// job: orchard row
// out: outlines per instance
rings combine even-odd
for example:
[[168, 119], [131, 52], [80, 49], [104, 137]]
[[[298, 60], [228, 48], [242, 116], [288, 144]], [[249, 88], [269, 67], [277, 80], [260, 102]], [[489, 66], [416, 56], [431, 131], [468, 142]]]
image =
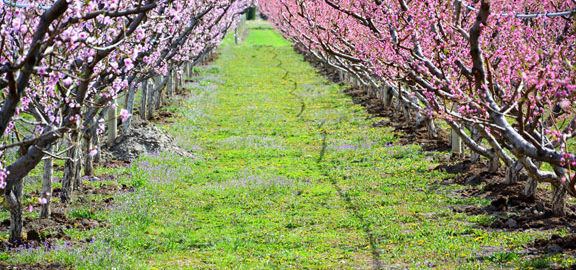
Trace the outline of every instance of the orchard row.
[[294, 42], [299, 50], [311, 56], [344, 77], [349, 76], [388, 105], [392, 105], [404, 112], [405, 119], [414, 119], [418, 125], [427, 125], [430, 136], [436, 136], [439, 123], [450, 125], [453, 135], [453, 150], [459, 152], [462, 141], [470, 150], [475, 161], [481, 156], [490, 160], [492, 172], [505, 165], [507, 183], [515, 183], [521, 171], [525, 171], [529, 176], [524, 195], [533, 196], [540, 181], [550, 183], [553, 191], [552, 210], [556, 215], [565, 215], [565, 195], [576, 196], [576, 142], [576, 2], [561, 0], [528, 0], [480, 1], [450, 0], [270, 0], [260, 2], [260, 10], [271, 19], [284, 36]]
[[[150, 115], [151, 109], [156, 108], [181, 78], [183, 69], [199, 62], [219, 44], [229, 29], [234, 29], [243, 12], [254, 3], [250, 0], [114, 0], [91, 0], [87, 1], [71, 0], [3, 0], [0, 4], [0, 84], [2, 104], [0, 111], [0, 190], [4, 191], [5, 204], [11, 213], [10, 240], [14, 242], [22, 238], [23, 178], [44, 159], [46, 163], [42, 195], [38, 202], [44, 205], [41, 216], [49, 216], [51, 194], [51, 160], [58, 158], [66, 160], [61, 197], [62, 202], [70, 202], [72, 190], [80, 184], [80, 166], [82, 162], [86, 173], [91, 174], [92, 157], [98, 153], [98, 143], [94, 144], [104, 131], [108, 119], [108, 130], [115, 134], [116, 121], [115, 112], [120, 100], [124, 107], [120, 111], [124, 131], [129, 130], [136, 93], [139, 88], [147, 89], [142, 95], [143, 102], [149, 109], [141, 106], [140, 113], [145, 118]], [[148, 85], [152, 78], [155, 84]]]

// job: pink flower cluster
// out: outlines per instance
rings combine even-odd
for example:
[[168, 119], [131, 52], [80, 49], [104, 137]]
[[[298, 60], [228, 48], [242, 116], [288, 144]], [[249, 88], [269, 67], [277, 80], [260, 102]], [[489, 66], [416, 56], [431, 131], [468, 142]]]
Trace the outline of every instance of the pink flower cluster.
[[[558, 0], [539, 1], [535, 0], [474, 1], [450, 1], [434, 0], [416, 1], [394, 0], [271, 0], [259, 2], [259, 6], [285, 37], [293, 41], [298, 49], [337, 69], [352, 74], [365, 84], [374, 87], [392, 87], [400, 95], [411, 98], [403, 100], [454, 127], [462, 129], [462, 137], [475, 130], [487, 130], [482, 137], [491, 144], [475, 141], [477, 151], [487, 156], [493, 155], [485, 149], [494, 147], [507, 166], [520, 161], [533, 178], [557, 184], [560, 178], [569, 178], [574, 167], [561, 159], [566, 152], [572, 161], [575, 157], [572, 139], [576, 136], [576, 53], [575, 2]], [[534, 162], [544, 162], [555, 168], [552, 172], [543, 172]], [[567, 186], [569, 192], [576, 197], [576, 178], [572, 177]], [[542, 14], [557, 13], [565, 14], [561, 16], [546, 16]], [[551, 174], [555, 175], [555, 180], [550, 180]]]

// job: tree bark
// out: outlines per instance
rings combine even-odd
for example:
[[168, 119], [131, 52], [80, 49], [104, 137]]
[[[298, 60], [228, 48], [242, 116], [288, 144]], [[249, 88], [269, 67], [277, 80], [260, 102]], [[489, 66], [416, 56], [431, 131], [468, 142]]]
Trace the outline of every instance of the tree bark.
[[554, 186], [553, 184], [552, 189], [553, 194], [552, 203], [552, 211], [555, 216], [565, 216], [566, 214], [566, 209], [565, 205], [566, 205], [565, 201], [566, 189], [564, 185], [562, 185]]
[[185, 86], [186, 80], [186, 76], [184, 68], [181, 68], [180, 76], [180, 80], [179, 85], [183, 88], [184, 84]]
[[517, 182], [519, 174], [523, 167], [521, 163], [518, 161], [516, 161], [513, 165], [506, 168], [505, 184], [514, 184]]
[[73, 185], [77, 182], [75, 180], [77, 171], [76, 166], [78, 162], [78, 152], [79, 136], [78, 131], [71, 131], [71, 142], [72, 146], [67, 152], [67, 159], [64, 166], [64, 174], [62, 180], [62, 191], [60, 196], [62, 203], [67, 203], [71, 201], [72, 197], [72, 190], [74, 189]]
[[151, 82], [148, 86], [148, 90], [147, 107], [148, 111], [147, 114], [148, 120], [152, 119], [154, 113], [155, 105], [155, 100], [156, 92], [158, 91], [157, 87], [158, 83], [158, 79], [154, 78], [152, 84]]
[[501, 166], [500, 157], [498, 151], [494, 150], [494, 157], [490, 160], [489, 167], [489, 172], [494, 173], [498, 171]]
[[[73, 181], [74, 181], [73, 186], [73, 190], [77, 191], [80, 190], [82, 177], [81, 176], [83, 164], [82, 162], [83, 154], [81, 150], [83, 145], [79, 144], [76, 150], [76, 153], [77, 157], [74, 165], [74, 169], [75, 169]], [[79, 139], [79, 143], [81, 142]]]
[[438, 131], [432, 118], [430, 117], [426, 117], [426, 124], [429, 138], [432, 139], [436, 138], [437, 136]]
[[[52, 187], [53, 165], [53, 158], [49, 157], [44, 159], [43, 177], [42, 182], [42, 198], [46, 198], [46, 203], [41, 206], [40, 218], [49, 218], [51, 213], [51, 205]], [[46, 150], [52, 151], [53, 147], [50, 147]]]
[[171, 98], [173, 93], [174, 81], [173, 71], [171, 70], [170, 70], [167, 75], [168, 77], [167, 87], [166, 96], [167, 94], [167, 99]]
[[9, 242], [14, 243], [22, 241], [22, 231], [23, 225], [22, 210], [22, 200], [23, 184], [21, 181], [12, 186], [12, 187], [6, 194], [6, 200], [7, 204], [10, 214]]
[[[532, 177], [529, 177], [527, 182], [524, 188], [523, 194], [527, 197], [534, 197], [537, 189], [538, 184], [537, 180]], [[542, 163], [540, 162], [536, 162], [535, 166], [539, 169]]]
[[394, 97], [392, 93], [392, 89], [390, 87], [386, 87], [384, 91], [384, 106], [386, 107], [390, 107], [392, 104], [393, 97]]
[[529, 177], [529, 178], [525, 186], [523, 193], [526, 197], [531, 197], [535, 196], [536, 191], [538, 183], [533, 177]]
[[[136, 82], [135, 84], [131, 84], [128, 90], [127, 97], [126, 95], [125, 109], [129, 112], [127, 113], [133, 114], [134, 108], [135, 99], [137, 87], [137, 86]], [[132, 119], [132, 115], [123, 123], [122, 128], [122, 133], [125, 134], [129, 131]]]
[[93, 174], [94, 169], [93, 164], [94, 158], [90, 154], [90, 153], [92, 149], [92, 137], [91, 139], [92, 134], [86, 134], [83, 139], [84, 139], [83, 145], [84, 159], [84, 175], [87, 176], [92, 176]]
[[163, 91], [165, 87], [165, 83], [167, 83], [168, 82], [164, 80], [162, 76], [157, 76], [157, 82], [158, 80], [157, 87], [158, 87], [154, 98], [154, 106], [155, 110], [159, 110], [161, 106], [162, 100], [162, 95], [164, 91]]
[[[479, 131], [475, 129], [477, 128], [472, 127], [469, 129], [471, 132], [471, 136], [474, 141], [479, 144], [480, 144], [482, 140], [482, 136]], [[480, 159], [481, 155], [478, 153], [472, 150], [471, 151], [471, 162], [474, 163], [478, 162]]]
[[98, 134], [96, 134], [92, 136], [92, 143], [94, 147], [95, 147], [97, 151], [95, 156], [94, 157], [93, 161], [96, 163], [97, 163], [101, 162], [102, 158], [101, 151], [100, 140]]
[[461, 155], [462, 153], [462, 141], [459, 135], [453, 130], [451, 130], [451, 151], [453, 155]]
[[146, 80], [145, 79], [142, 83], [141, 89], [142, 89], [141, 103], [139, 112], [142, 119], [145, 120], [147, 119], [147, 104], [148, 94], [148, 81]]
[[113, 106], [109, 108], [108, 109], [108, 114], [107, 125], [108, 129], [107, 132], [107, 144], [109, 145], [113, 145], [115, 140], [117, 136], [117, 115], [116, 104], [116, 100], [113, 101]]

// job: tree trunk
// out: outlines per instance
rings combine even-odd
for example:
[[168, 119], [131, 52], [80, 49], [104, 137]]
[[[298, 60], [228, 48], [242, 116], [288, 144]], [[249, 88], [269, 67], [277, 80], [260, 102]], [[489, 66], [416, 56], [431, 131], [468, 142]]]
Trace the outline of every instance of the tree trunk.
[[514, 184], [517, 182], [519, 174], [523, 167], [521, 163], [518, 161], [516, 161], [513, 165], [508, 167], [506, 170], [505, 184]]
[[166, 85], [164, 89], [161, 93], [160, 98], [160, 106], [165, 106], [163, 105], [167, 104], [167, 101], [170, 95], [171, 82], [172, 78], [170, 74], [171, 73], [167, 73], [165, 80], [166, 80]]
[[81, 180], [82, 180], [81, 176], [83, 164], [82, 162], [82, 158], [83, 154], [81, 150], [83, 145], [79, 144], [76, 150], [76, 154], [77, 156], [74, 168], [75, 169], [74, 176], [73, 190], [77, 191], [80, 190], [81, 186]]
[[451, 130], [451, 151], [453, 155], [461, 155], [462, 153], [462, 140], [458, 134], [453, 130]]
[[97, 163], [101, 162], [102, 158], [101, 151], [100, 140], [98, 134], [93, 134], [92, 139], [93, 140], [92, 143], [94, 147], [95, 147], [97, 151], [95, 156], [94, 157], [93, 161], [96, 163]]
[[425, 121], [426, 121], [426, 124], [429, 138], [432, 139], [436, 138], [438, 132], [434, 122], [432, 118], [431, 117], [427, 117]]
[[117, 115], [116, 104], [116, 100], [113, 101], [113, 106], [108, 108], [107, 131], [107, 144], [109, 145], [113, 145], [115, 140], [117, 136]]
[[92, 137], [91, 139], [92, 134], [85, 134], [87, 135], [83, 138], [84, 140], [83, 144], [84, 160], [84, 175], [87, 176], [92, 176], [93, 174], [93, 164], [94, 158], [90, 154], [90, 153], [92, 149]]
[[[532, 178], [533, 177], [529, 177], [524, 189], [523, 194], [527, 197], [534, 197], [538, 186], [538, 184], [537, 180]], [[542, 164], [541, 162], [535, 162], [536, 168], [540, 168]]]
[[172, 72], [173, 78], [173, 87], [174, 95], [178, 94], [179, 87], [180, 85], [180, 81], [178, 77], [178, 72], [177, 70], [173, 70]]
[[560, 184], [559, 186], [552, 186], [553, 197], [552, 200], [552, 211], [555, 216], [565, 216], [566, 214], [565, 199], [566, 189], [564, 185]]
[[154, 99], [156, 95], [158, 82], [157, 78], [155, 78], [152, 84], [151, 82], [148, 86], [148, 91], [147, 106], [148, 110], [147, 114], [148, 120], [152, 119], [153, 117], [155, 106], [155, 101]]
[[158, 81], [158, 88], [155, 95], [154, 100], [154, 104], [155, 110], [159, 110], [161, 106], [162, 100], [162, 95], [164, 91], [165, 85], [166, 82], [162, 76], [159, 76], [157, 77]]
[[[49, 218], [51, 213], [51, 206], [52, 186], [53, 164], [53, 158], [47, 157], [44, 161], [43, 175], [42, 184], [42, 193], [41, 197], [46, 199], [46, 203], [41, 206], [40, 218]], [[47, 150], [52, 152], [52, 146]]]
[[501, 166], [500, 158], [500, 154], [495, 150], [493, 150], [494, 152], [494, 156], [491, 161], [490, 159], [489, 168], [489, 172], [494, 173], [498, 171]]
[[173, 93], [173, 89], [174, 79], [173, 72], [171, 69], [167, 74], [168, 78], [167, 87], [166, 96], [167, 94], [167, 99], [171, 98]]
[[394, 96], [393, 97], [392, 89], [390, 87], [386, 87], [384, 91], [384, 106], [386, 107], [390, 107], [392, 105], [392, 101]]
[[536, 180], [531, 177], [530, 176], [526, 184], [523, 192], [526, 197], [531, 197], [535, 196], [536, 191], [537, 187], [538, 184]]
[[147, 107], [148, 91], [148, 81], [146, 80], [142, 82], [142, 84], [141, 89], [142, 87], [141, 103], [139, 112], [142, 119], [145, 120], [147, 119]]
[[67, 159], [64, 166], [64, 174], [62, 180], [62, 190], [60, 198], [63, 203], [67, 203], [71, 201], [72, 195], [73, 186], [77, 181], [75, 180], [77, 171], [76, 166], [78, 162], [78, 152], [79, 136], [77, 131], [71, 131], [71, 142], [72, 146], [67, 152]]
[[[473, 140], [479, 144], [481, 143], [482, 137], [481, 133], [476, 130], [476, 128], [472, 127], [471, 129], [470, 127], [472, 141]], [[471, 150], [471, 162], [474, 163], [478, 162], [480, 159], [480, 154], [476, 153], [477, 152]]]
[[22, 231], [23, 225], [22, 210], [22, 199], [23, 185], [22, 181], [18, 181], [10, 190], [6, 192], [6, 201], [10, 214], [9, 242], [14, 243], [22, 241]]
[[[130, 85], [127, 96], [126, 95], [125, 109], [129, 112], [127, 113], [133, 114], [135, 100], [137, 85]], [[131, 123], [132, 117], [131, 115], [123, 124], [122, 127], [122, 133], [125, 134], [129, 131]]]

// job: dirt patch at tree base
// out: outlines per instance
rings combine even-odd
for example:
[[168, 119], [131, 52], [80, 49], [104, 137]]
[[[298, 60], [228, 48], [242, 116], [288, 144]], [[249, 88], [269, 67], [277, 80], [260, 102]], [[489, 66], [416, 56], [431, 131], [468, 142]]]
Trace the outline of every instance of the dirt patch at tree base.
[[375, 127], [391, 127], [398, 144], [404, 145], [411, 144], [421, 145], [423, 151], [429, 152], [433, 151], [440, 152], [450, 151], [448, 135], [442, 131], [438, 131], [435, 137], [431, 138], [426, 127], [422, 125], [416, 125], [404, 119], [404, 115], [399, 113], [392, 108], [385, 106], [383, 102], [379, 99], [369, 95], [364, 89], [351, 88], [343, 91], [353, 99], [354, 103], [363, 105], [369, 114], [387, 119], [372, 124]]
[[140, 120], [138, 117], [134, 117], [130, 128], [127, 134], [121, 134], [114, 142], [111, 146], [103, 150], [103, 156], [109, 157], [104, 160], [114, 159], [126, 162], [130, 162], [138, 158], [145, 153], [153, 154], [163, 152], [168, 152], [177, 154], [181, 156], [192, 157], [196, 157], [195, 154], [178, 146], [175, 142], [174, 138], [166, 132], [149, 122]]
[[[130, 187], [123, 184], [110, 183], [94, 186], [85, 182], [80, 189], [74, 192], [74, 197], [71, 203], [63, 204], [59, 200], [61, 189], [56, 187], [53, 191], [53, 198], [51, 204], [52, 212], [49, 218], [45, 219], [37, 218], [25, 217], [23, 223], [23, 239], [15, 243], [10, 243], [6, 241], [0, 241], [0, 251], [17, 250], [40, 247], [50, 249], [59, 241], [81, 244], [88, 243], [92, 239], [73, 239], [66, 234], [66, 230], [73, 229], [83, 231], [101, 228], [106, 228], [110, 225], [105, 221], [97, 219], [91, 216], [97, 211], [106, 209], [112, 206], [114, 202], [114, 195], [135, 191], [134, 187]], [[104, 174], [100, 176], [84, 177], [84, 181], [90, 181], [115, 180], [116, 176]], [[0, 222], [0, 231], [8, 232], [11, 220], [7, 219]], [[39, 197], [39, 192], [36, 191], [24, 196], [29, 197]], [[73, 208], [89, 205], [89, 208], [77, 208], [81, 211], [74, 214]], [[37, 211], [43, 206], [39, 204], [34, 204], [33, 207]], [[64, 212], [70, 212], [77, 217], [70, 217]], [[27, 268], [16, 268], [19, 269], [29, 269]]]
[[[456, 184], [466, 186], [455, 195], [464, 198], [470, 197], [487, 199], [491, 202], [485, 206], [454, 206], [452, 211], [474, 215], [485, 215], [492, 217], [486, 222], [477, 225], [488, 230], [509, 231], [522, 231], [531, 230], [555, 232], [564, 229], [569, 235], [562, 237], [555, 234], [545, 239], [538, 239], [531, 243], [522, 247], [522, 253], [528, 256], [536, 257], [542, 255], [564, 254], [576, 257], [576, 204], [566, 204], [567, 216], [559, 217], [553, 215], [551, 202], [552, 194], [550, 190], [539, 188], [533, 196], [525, 196], [523, 192], [527, 183], [528, 177], [522, 174], [515, 184], [505, 184], [505, 175], [503, 170], [494, 173], [488, 172], [488, 165], [482, 162], [472, 163], [468, 159], [451, 164], [445, 164], [438, 166], [435, 170], [442, 170], [449, 173], [460, 173], [460, 175], [445, 180], [438, 184], [447, 185]], [[576, 269], [576, 265], [574, 265], [567, 269]]]
[[[44, 247], [50, 248], [57, 240], [72, 241], [74, 240], [67, 235], [64, 230], [75, 229], [83, 231], [98, 228], [108, 227], [107, 223], [100, 220], [80, 217], [74, 218], [69, 218], [66, 214], [58, 212], [52, 212], [50, 218], [45, 219], [25, 217], [23, 231], [25, 233], [24, 237], [21, 241], [14, 243], [4, 242], [0, 242], [0, 250], [6, 250], [23, 248]], [[10, 220], [6, 219], [0, 223], [0, 230], [8, 230], [10, 225]]]
[[562, 237], [558, 235], [554, 234], [548, 239], [537, 239], [531, 244], [526, 247], [530, 250], [533, 250], [541, 253], [543, 251], [548, 254], [558, 254], [562, 253], [567, 254], [576, 255], [576, 234], [572, 234]]
[[63, 264], [55, 262], [56, 263], [41, 264], [43, 263], [29, 264], [22, 263], [18, 264], [13, 264], [11, 265], [4, 262], [0, 262], [0, 270], [53, 270], [72, 269], [71, 267], [63, 265]]
[[484, 228], [511, 231], [534, 229], [545, 231], [565, 229], [571, 232], [576, 232], [576, 205], [566, 204], [568, 214], [564, 217], [553, 216], [551, 203], [552, 193], [548, 190], [539, 188], [533, 196], [524, 196], [524, 190], [528, 179], [526, 175], [521, 174], [515, 184], [505, 184], [505, 173], [502, 169], [495, 172], [488, 172], [488, 164], [481, 161], [472, 164], [468, 159], [451, 164], [443, 164], [433, 169], [460, 175], [443, 180], [438, 184], [445, 185], [456, 184], [466, 186], [455, 195], [464, 198], [481, 198], [491, 201], [487, 206], [454, 206], [453, 211], [475, 215], [487, 215], [492, 217], [492, 221], [485, 224], [478, 224]]

